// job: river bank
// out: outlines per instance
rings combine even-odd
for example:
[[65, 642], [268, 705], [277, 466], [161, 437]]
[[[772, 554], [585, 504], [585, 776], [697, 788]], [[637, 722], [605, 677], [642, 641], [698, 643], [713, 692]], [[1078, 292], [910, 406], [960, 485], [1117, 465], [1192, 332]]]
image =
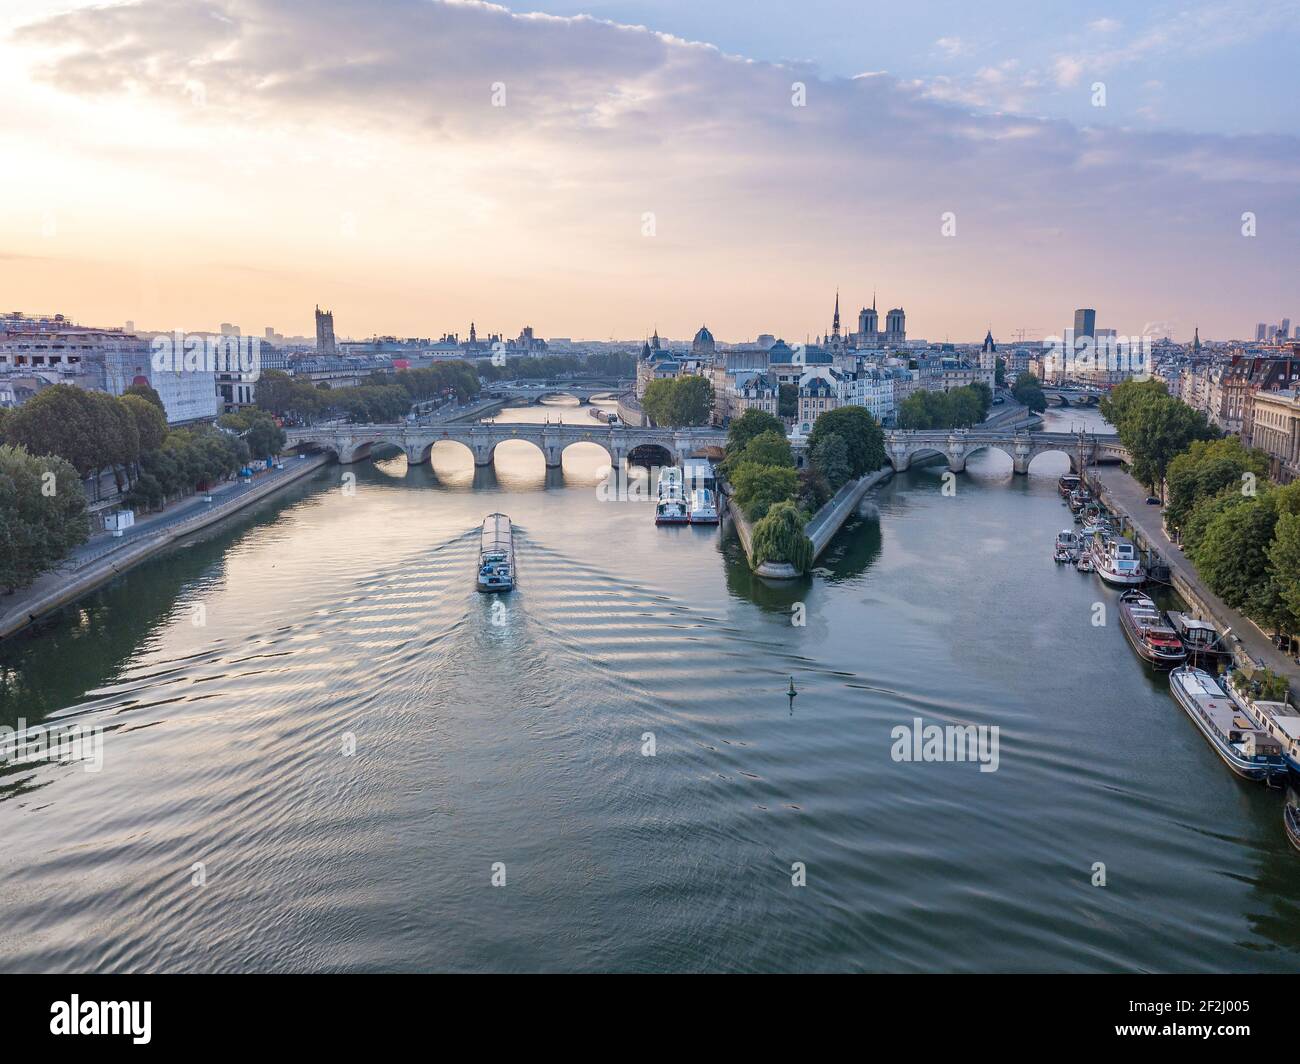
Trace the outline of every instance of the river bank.
[[1161, 507], [1146, 505], [1147, 489], [1122, 468], [1098, 467], [1089, 473], [1089, 480], [1095, 484], [1102, 502], [1131, 526], [1140, 549], [1155, 551], [1169, 567], [1172, 587], [1201, 616], [1214, 622], [1220, 630], [1230, 629], [1235, 661], [1249, 674], [1264, 666], [1287, 679], [1293, 693], [1300, 692], [1300, 667], [1272, 644], [1271, 640], [1250, 618], [1230, 607], [1206, 587], [1190, 560], [1166, 536], [1162, 527]]
[[27, 588], [0, 602], [0, 640], [18, 632], [42, 617], [72, 602], [169, 546], [177, 540], [214, 524], [314, 472], [330, 460], [325, 454], [286, 459], [285, 468], [259, 482], [254, 482], [230, 497], [207, 505], [201, 503], [202, 495], [184, 502], [184, 513], [155, 515], [146, 519], [146, 526], [132, 537], [117, 541], [108, 536], [95, 537], [100, 541], [88, 544], [61, 568], [45, 574]]

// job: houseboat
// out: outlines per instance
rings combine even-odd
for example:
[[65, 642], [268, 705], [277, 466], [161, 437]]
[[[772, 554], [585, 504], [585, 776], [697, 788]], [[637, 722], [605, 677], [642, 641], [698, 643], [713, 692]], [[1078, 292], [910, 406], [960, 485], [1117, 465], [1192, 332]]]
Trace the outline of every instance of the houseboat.
[[1075, 564], [1076, 570], [1083, 573], [1090, 573], [1094, 571], [1094, 567], [1090, 553], [1086, 551], [1081, 551]]
[[1233, 655], [1214, 625], [1206, 621], [1192, 617], [1188, 612], [1169, 611], [1168, 616], [1171, 625], [1179, 637], [1187, 653], [1189, 662], [1212, 673], [1217, 673], [1232, 663]]
[[1065, 474], [1060, 477], [1058, 481], [1058, 492], [1064, 499], [1068, 499], [1071, 493], [1081, 487], [1082, 481], [1078, 475], [1072, 474]]
[[485, 519], [482, 527], [477, 578], [477, 589], [482, 592], [505, 592], [514, 589], [515, 573], [515, 562], [511, 519], [506, 514], [494, 513]]
[[1292, 770], [1300, 776], [1300, 711], [1288, 703], [1260, 700], [1252, 700], [1231, 684], [1226, 684], [1226, 689], [1231, 699], [1245, 710], [1273, 738], [1280, 744], [1284, 758]]
[[1177, 634], [1151, 599], [1138, 590], [1127, 590], [1120, 595], [1120, 616], [1121, 626], [1131, 645], [1142, 659], [1157, 669], [1170, 669], [1185, 663], [1187, 655]]
[[1284, 805], [1284, 825], [1287, 836], [1293, 847], [1300, 851], [1300, 806], [1288, 801]]
[[1145, 582], [1146, 577], [1136, 547], [1129, 539], [1121, 537], [1107, 538], [1104, 534], [1094, 536], [1091, 551], [1094, 568], [1103, 581], [1114, 586], [1135, 587]]
[[716, 498], [713, 492], [706, 488], [699, 488], [692, 493], [688, 508], [688, 519], [691, 524], [717, 524], [719, 520]]
[[1287, 765], [1278, 742], [1261, 730], [1247, 712], [1230, 698], [1209, 673], [1189, 666], [1183, 666], [1170, 673], [1170, 688], [1175, 698], [1229, 768], [1241, 778], [1256, 780], [1271, 780], [1287, 773]]

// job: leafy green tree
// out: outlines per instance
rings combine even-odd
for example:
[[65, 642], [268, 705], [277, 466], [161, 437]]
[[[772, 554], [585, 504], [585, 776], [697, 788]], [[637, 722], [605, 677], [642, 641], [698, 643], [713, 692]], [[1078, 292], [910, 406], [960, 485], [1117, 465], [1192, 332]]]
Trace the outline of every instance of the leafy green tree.
[[798, 385], [792, 383], [779, 385], [778, 414], [784, 418], [796, 418], [798, 413]]
[[0, 448], [0, 586], [8, 593], [30, 585], [35, 579], [58, 564], [74, 547], [85, 541], [88, 535], [85, 495], [76, 469], [63, 458], [51, 455], [35, 457], [21, 447], [3, 444]]
[[164, 424], [166, 414], [165, 405], [156, 390], [147, 384], [133, 384], [124, 391], [123, 396], [138, 396], [157, 408], [164, 416]]
[[880, 424], [864, 407], [849, 405], [824, 412], [817, 419], [807, 441], [811, 453], [815, 453], [822, 437], [834, 434], [842, 437], [847, 447], [850, 476], [856, 478], [877, 470], [885, 464], [884, 436]]
[[1155, 377], [1144, 380], [1125, 380], [1100, 399], [1099, 409], [1104, 418], [1119, 431], [1131, 410], [1147, 399], [1155, 397], [1168, 397], [1168, 392], [1164, 383]]
[[167, 434], [168, 428], [165, 416], [161, 409], [136, 392], [127, 391], [119, 400], [130, 414], [135, 424], [139, 453], [155, 450], [160, 447]]
[[785, 427], [781, 420], [772, 414], [749, 407], [730, 423], [726, 446], [726, 454], [729, 459], [743, 451], [752, 438], [762, 433], [771, 431], [784, 435]]
[[1163, 482], [1170, 462], [1196, 440], [1207, 440], [1215, 437], [1215, 431], [1209, 425], [1204, 414], [1167, 395], [1148, 394], [1125, 406], [1118, 428], [1119, 439], [1130, 452], [1132, 475], [1155, 491]]
[[1300, 513], [1280, 513], [1274, 531], [1274, 538], [1268, 549], [1271, 577], [1275, 584], [1278, 598], [1285, 612], [1284, 626], [1290, 633], [1300, 632]]
[[707, 423], [711, 415], [713, 396], [712, 386], [706, 378], [696, 375], [689, 375], [678, 378], [651, 381], [642, 399], [642, 409], [658, 426], [673, 427], [702, 425]]
[[986, 411], [981, 394], [970, 387], [952, 389], [948, 394], [952, 422], [950, 427], [968, 428], [984, 420]]
[[1038, 379], [1034, 374], [1026, 371], [1018, 375], [1012, 389], [1015, 400], [1035, 413], [1040, 413], [1046, 410], [1046, 399]]
[[995, 388], [1001, 388], [1005, 387], [1006, 368], [1006, 361], [1002, 356], [997, 356], [995, 364]]
[[799, 487], [796, 501], [800, 510], [808, 514], [814, 514], [831, 499], [833, 490], [827, 479], [813, 463], [799, 471]]
[[772, 505], [768, 513], [756, 522], [752, 536], [753, 561], [756, 567], [765, 562], [788, 563], [801, 573], [806, 572], [812, 563], [812, 545], [805, 532], [803, 516], [793, 501], [781, 501]]
[[248, 446], [251, 455], [259, 458], [275, 456], [284, 447], [286, 440], [285, 433], [271, 416], [260, 410], [250, 409], [224, 415], [218, 419], [218, 425], [239, 435]]
[[1265, 452], [1247, 449], [1236, 435], [1232, 435], [1216, 440], [1195, 440], [1188, 449], [1171, 460], [1166, 473], [1168, 504], [1166, 510], [1167, 521], [1172, 527], [1181, 529], [1199, 503], [1229, 488], [1244, 489], [1251, 481], [1244, 479], [1245, 474], [1252, 474], [1255, 484], [1262, 485], [1267, 479], [1269, 460]]
[[1268, 491], [1253, 497], [1230, 496], [1206, 524], [1202, 535], [1198, 537], [1192, 559], [1206, 585], [1230, 606], [1251, 613], [1270, 612], [1271, 598], [1276, 592], [1271, 583], [1269, 550], [1277, 521], [1276, 501]]
[[731, 472], [730, 477], [736, 502], [751, 521], [756, 521], [764, 517], [772, 506], [779, 502], [793, 499], [797, 494], [799, 483], [795, 469], [786, 467], [764, 466], [742, 461]]
[[32, 455], [58, 455], [71, 464], [83, 478], [100, 468], [102, 463], [102, 448], [94, 435], [96, 427], [88, 392], [70, 385], [58, 384], [42, 390], [11, 413], [7, 420], [6, 435], [8, 442], [25, 448]]
[[836, 491], [851, 478], [851, 469], [848, 446], [843, 437], [836, 433], [829, 432], [822, 435], [810, 450], [810, 458], [813, 467], [822, 474], [832, 491]]
[[924, 431], [948, 426], [949, 421], [948, 402], [946, 393], [925, 390], [914, 392], [903, 401], [896, 416], [896, 423], [900, 429]]
[[760, 465], [793, 467], [795, 463], [788, 437], [782, 432], [767, 430], [752, 438], [738, 456], [737, 464], [746, 462]]

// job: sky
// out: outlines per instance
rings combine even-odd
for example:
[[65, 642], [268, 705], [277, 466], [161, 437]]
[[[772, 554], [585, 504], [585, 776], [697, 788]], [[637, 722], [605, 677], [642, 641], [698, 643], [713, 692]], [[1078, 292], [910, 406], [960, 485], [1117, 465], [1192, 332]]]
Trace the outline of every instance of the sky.
[[905, 308], [909, 335], [934, 341], [1049, 336], [1069, 326], [1075, 306], [1096, 307], [1098, 327], [1187, 338], [1252, 337], [1256, 321], [1300, 320], [1300, 141], [1295, 132], [1300, 0], [1149, 3], [930, 2], [549, 0], [516, 6], [431, 0], [153, 0], [95, 6], [71, 0], [5, 0], [0, 26], [0, 306], [68, 315], [89, 324], [201, 330], [231, 321], [248, 333], [312, 334], [314, 305], [333, 309], [339, 336], [496, 333], [589, 338], [690, 337], [702, 323], [724, 341], [771, 333], [795, 342], [826, 331], [837, 289], [847, 328], [863, 305]]

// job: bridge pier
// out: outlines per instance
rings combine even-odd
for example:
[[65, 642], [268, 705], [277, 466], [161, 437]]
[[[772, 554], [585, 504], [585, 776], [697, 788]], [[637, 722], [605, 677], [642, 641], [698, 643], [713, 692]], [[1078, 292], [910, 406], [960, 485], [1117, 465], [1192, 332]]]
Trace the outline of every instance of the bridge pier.
[[1028, 475], [1029, 466], [1034, 456], [1034, 450], [1028, 442], [1016, 441], [1012, 454], [1013, 466], [1013, 474], [1020, 475]]
[[476, 467], [492, 466], [495, 444], [484, 442], [474, 441], [472, 447], [474, 458], [474, 463]]

